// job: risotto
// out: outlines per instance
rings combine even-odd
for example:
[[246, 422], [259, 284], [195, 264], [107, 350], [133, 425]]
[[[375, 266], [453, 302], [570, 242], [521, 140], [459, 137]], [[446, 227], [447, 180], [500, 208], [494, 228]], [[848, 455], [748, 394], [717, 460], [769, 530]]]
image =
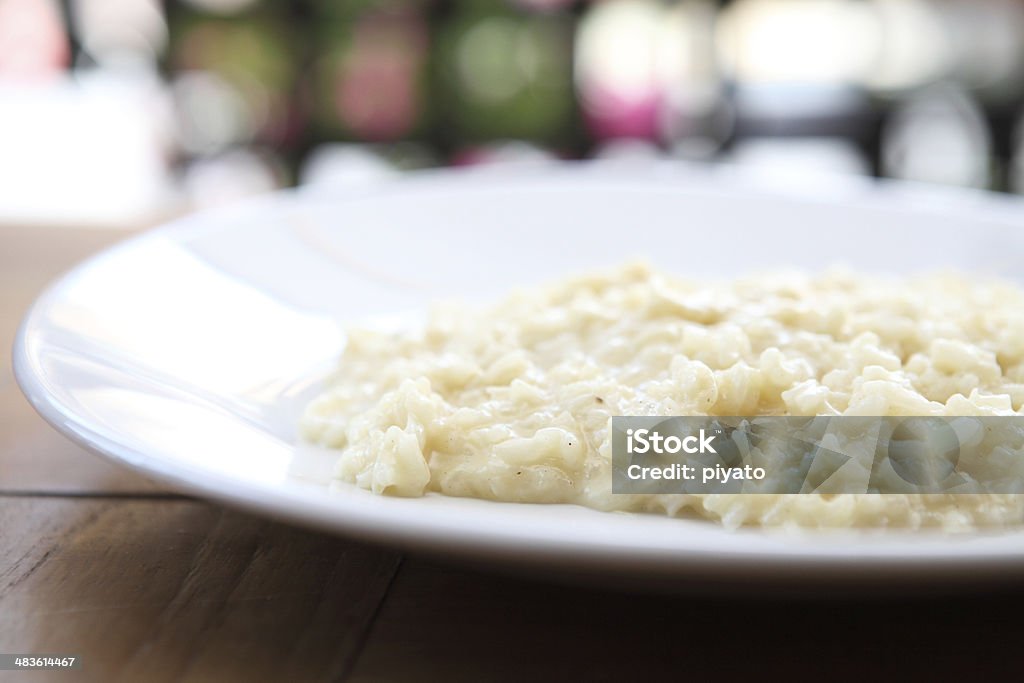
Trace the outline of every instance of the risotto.
[[306, 439], [338, 450], [337, 478], [384, 495], [420, 496], [427, 492], [513, 502], [578, 504], [601, 510], [700, 516], [735, 528], [742, 525], [839, 527], [932, 526], [955, 529], [1014, 524], [1024, 519], [1024, 495], [882, 495], [612, 494], [611, 416], [676, 415], [1015, 415], [1024, 406], [1024, 292], [1006, 283], [978, 281], [947, 273], [897, 281], [836, 270], [820, 275], [781, 273], [717, 283], [691, 281], [655, 271], [643, 264], [628, 265], [516, 293], [491, 308], [437, 305], [422, 329], [404, 333], [351, 329], [338, 369], [325, 391], [310, 403], [300, 425]]

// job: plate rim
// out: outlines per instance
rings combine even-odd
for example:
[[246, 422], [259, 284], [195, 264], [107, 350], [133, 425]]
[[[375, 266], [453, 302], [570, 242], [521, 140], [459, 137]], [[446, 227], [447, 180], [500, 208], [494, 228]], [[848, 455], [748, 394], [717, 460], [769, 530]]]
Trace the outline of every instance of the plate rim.
[[[405, 187], [458, 182], [461, 190], [467, 178], [488, 186], [497, 179], [506, 182], [517, 174], [441, 169], [402, 177], [356, 192], [324, 198], [300, 189], [272, 193], [227, 206], [186, 215], [123, 240], [89, 257], [50, 283], [33, 302], [18, 327], [12, 351], [14, 376], [19, 388], [42, 418], [69, 439], [93, 453], [168, 485], [240, 509], [356, 538], [432, 553], [483, 556], [545, 564], [602, 565], [605, 570], [705, 572], [722, 570], [744, 558], [738, 576], [777, 577], [791, 570], [813, 568], [832, 578], [856, 576], [866, 578], [918, 572], [927, 566], [930, 576], [956, 575], [968, 569], [995, 575], [1009, 575], [1024, 566], [1024, 543], [998, 545], [985, 551], [967, 554], [870, 552], [822, 553], [791, 552], [757, 553], [686, 550], [685, 556], [655, 548], [642, 552], [634, 547], [627, 556], [611, 556], [612, 546], [557, 545], [514, 534], [456, 536], [428, 524], [409, 527], [382, 524], [379, 514], [343, 514], [321, 502], [296, 505], [297, 495], [261, 490], [247, 482], [196, 479], [172, 464], [127, 447], [90, 428], [88, 421], [55, 399], [34, 366], [27, 342], [42, 312], [84, 272], [102, 266], [103, 260], [157, 239], [178, 238], [232, 216], [295, 204], [336, 204]], [[866, 186], [871, 205], [908, 210], [935, 210], [930, 200], [935, 190], [891, 182]], [[992, 208], [999, 215], [1008, 210], [1024, 213], [1024, 200], [973, 191], [949, 193], [941, 192], [943, 212], [952, 208], [976, 211], [980, 205]], [[864, 188], [840, 190], [841, 200], [829, 192], [810, 198], [776, 192], [773, 188], [753, 187], [755, 193], [791, 201], [838, 204], [864, 197]], [[711, 179], [712, 190], [734, 196], [752, 191], [741, 183], [728, 185]], [[587, 170], [593, 178], [620, 183], [622, 174]], [[578, 174], [580, 164], [567, 164], [547, 172]], [[629, 181], [648, 187], [653, 178], [629, 172]], [[1024, 541], [1024, 529], [999, 534], [1000, 538]], [[484, 505], [517, 506], [523, 504], [474, 501]], [[519, 557], [525, 543], [530, 548], [527, 557]], [[925, 198], [907, 203], [905, 196]], [[533, 169], [531, 179], [541, 176]], [[666, 179], [656, 173], [656, 182]]]

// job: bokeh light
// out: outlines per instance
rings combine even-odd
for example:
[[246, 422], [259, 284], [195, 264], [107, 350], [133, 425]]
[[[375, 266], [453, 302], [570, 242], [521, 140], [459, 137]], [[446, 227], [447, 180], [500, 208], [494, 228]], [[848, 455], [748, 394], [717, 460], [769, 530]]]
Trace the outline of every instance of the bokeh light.
[[0, 80], [32, 81], [50, 78], [60, 73], [69, 63], [70, 51], [67, 37], [63, 31], [58, 7], [55, 0], [0, 0]]
[[982, 188], [988, 186], [990, 179], [990, 134], [983, 116], [976, 103], [964, 89], [948, 85], [931, 87], [915, 95], [900, 105], [884, 130], [883, 143], [883, 170], [891, 177], [908, 180]]
[[[102, 169], [109, 178], [146, 178], [135, 196], [114, 200], [135, 208], [170, 197], [209, 204], [221, 189], [227, 198], [298, 182], [352, 187], [406, 170], [440, 165], [548, 163], [555, 159], [593, 159], [603, 163], [722, 162], [775, 178], [880, 176], [1024, 193], [1024, 3], [1019, 0], [354, 0], [0, 0], [0, 130], [10, 141], [0, 158], [0, 174], [14, 182], [32, 177], [77, 178], [88, 168]], [[118, 135], [96, 115], [109, 106], [121, 122], [138, 115], [131, 137]], [[16, 191], [0, 197], [0, 217], [35, 194]], [[53, 204], [38, 198], [34, 212], [45, 217]], [[33, 150], [53, 148], [43, 163]], [[58, 120], [75, 133], [56, 131]]]

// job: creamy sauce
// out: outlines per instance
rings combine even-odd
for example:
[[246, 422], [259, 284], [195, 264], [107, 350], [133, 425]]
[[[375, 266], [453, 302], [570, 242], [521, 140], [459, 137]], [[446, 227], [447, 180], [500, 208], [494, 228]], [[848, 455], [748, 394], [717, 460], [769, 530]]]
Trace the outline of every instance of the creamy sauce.
[[1024, 292], [1001, 282], [980, 282], [949, 274], [896, 281], [839, 271], [817, 276], [787, 272], [720, 283], [694, 282], [631, 265], [516, 293], [494, 307], [437, 306], [422, 330], [401, 334], [352, 329], [337, 372], [326, 390], [309, 405], [301, 424], [306, 439], [340, 450], [336, 477], [381, 494], [420, 496], [429, 491], [501, 501], [579, 504], [602, 510], [698, 515], [727, 525], [876, 526], [967, 528], [1018, 523], [1024, 516], [1024, 495], [612, 495], [610, 419], [613, 415], [1020, 415], [1024, 401]]

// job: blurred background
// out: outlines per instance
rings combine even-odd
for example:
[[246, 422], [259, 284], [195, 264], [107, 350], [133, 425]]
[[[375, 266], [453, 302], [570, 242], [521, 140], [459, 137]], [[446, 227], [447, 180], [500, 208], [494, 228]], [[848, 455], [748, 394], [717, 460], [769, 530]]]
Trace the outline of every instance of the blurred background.
[[0, 220], [84, 224], [136, 224], [296, 183], [334, 188], [357, 187], [411, 169], [450, 165], [544, 163], [557, 159], [726, 161], [774, 177], [879, 176], [1024, 194], [1024, 1], [1010, 0], [55, 0], [0, 0]]

